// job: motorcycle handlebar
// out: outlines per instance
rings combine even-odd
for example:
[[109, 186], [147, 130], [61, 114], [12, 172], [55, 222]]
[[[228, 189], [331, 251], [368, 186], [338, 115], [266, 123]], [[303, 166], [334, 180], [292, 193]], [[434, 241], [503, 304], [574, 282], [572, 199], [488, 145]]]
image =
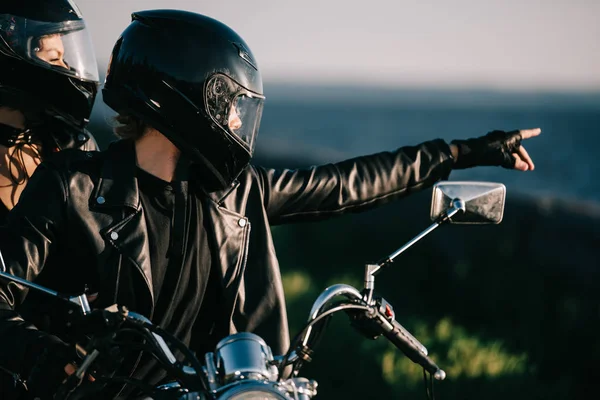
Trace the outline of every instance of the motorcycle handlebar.
[[[154, 340], [154, 348], [160, 352], [167, 360], [173, 367], [179, 363], [171, 350], [170, 346], [166, 343], [165, 339], [159, 334], [155, 332], [151, 331], [151, 335]], [[141, 323], [147, 326], [152, 327], [153, 325], [151, 321], [146, 317], [140, 314], [133, 312], [129, 312], [128, 317], [130, 319]], [[180, 367], [182, 372], [187, 376], [195, 376], [199, 374], [199, 370], [198, 370], [192, 366], [182, 365]]]
[[389, 321], [379, 313], [378, 315], [380, 323], [383, 328], [383, 335], [408, 357], [412, 361], [420, 365], [431, 374], [437, 380], [444, 380], [447, 374], [437, 366], [434, 361], [428, 357], [426, 348], [420, 343], [401, 325], [396, 320]]
[[[372, 321], [376, 321], [382, 334], [411, 360], [420, 365], [437, 380], [444, 380], [447, 374], [437, 366], [428, 356], [427, 349], [399, 323], [395, 320], [392, 312], [366, 305], [362, 306], [366, 311]], [[161, 335], [166, 332], [155, 332], [154, 326], [148, 318], [134, 312], [127, 312], [124, 317], [142, 327], [149, 328], [154, 347], [170, 365], [179, 367], [186, 376], [197, 376], [200, 370], [189, 366], [179, 365], [169, 346]], [[355, 303], [357, 290], [349, 291], [346, 285], [337, 285], [323, 293], [317, 302], [309, 323], [318, 320], [325, 306], [332, 298], [341, 293], [354, 301], [349, 302], [345, 307]], [[305, 341], [309, 335], [305, 335]]]
[[[159, 335], [153, 332], [152, 331], [152, 335], [156, 342], [158, 348], [171, 364], [176, 364], [177, 360], [163, 338]], [[145, 324], [152, 325], [152, 322], [146, 317], [140, 314], [133, 312], [129, 312], [128, 317], [129, 318]]]
[[[197, 369], [190, 366], [179, 364], [170, 347], [161, 334], [167, 334], [157, 327], [146, 317], [138, 313], [130, 311], [123, 307], [119, 308], [115, 305], [103, 310], [96, 310], [84, 316], [78, 323], [78, 327], [81, 332], [101, 332], [106, 329], [119, 330], [121, 322], [128, 321], [134, 325], [129, 325], [129, 328], [135, 327], [142, 332], [146, 332], [146, 338], [155, 355], [171, 366], [180, 369], [187, 376], [193, 376], [198, 375]], [[92, 362], [91, 354], [87, 354], [84, 360], [90, 358]]]
[[[437, 380], [444, 380], [447, 374], [442, 370], [429, 358], [427, 349], [412, 335], [401, 325], [394, 318], [393, 312], [383, 307], [365, 304], [361, 294], [358, 290], [353, 287], [342, 284], [336, 284], [326, 289], [318, 298], [315, 302], [311, 310], [311, 314], [309, 320], [310, 325], [318, 316], [322, 314], [328, 304], [336, 297], [342, 295], [346, 297], [350, 301], [341, 304], [356, 304], [355, 302], [361, 303], [370, 308], [367, 319], [376, 321], [379, 326], [378, 330], [411, 360], [424, 368]], [[311, 326], [309, 325], [303, 337], [302, 343], [306, 345], [312, 332]]]

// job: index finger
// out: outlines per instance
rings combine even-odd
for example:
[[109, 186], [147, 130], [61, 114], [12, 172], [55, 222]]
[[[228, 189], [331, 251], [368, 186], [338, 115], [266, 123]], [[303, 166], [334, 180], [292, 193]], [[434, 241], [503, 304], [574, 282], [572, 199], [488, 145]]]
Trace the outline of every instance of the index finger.
[[520, 136], [521, 134], [522, 139], [526, 139], [537, 136], [541, 133], [541, 129], [539, 128], [535, 128], [533, 129], [527, 129], [519, 130]]

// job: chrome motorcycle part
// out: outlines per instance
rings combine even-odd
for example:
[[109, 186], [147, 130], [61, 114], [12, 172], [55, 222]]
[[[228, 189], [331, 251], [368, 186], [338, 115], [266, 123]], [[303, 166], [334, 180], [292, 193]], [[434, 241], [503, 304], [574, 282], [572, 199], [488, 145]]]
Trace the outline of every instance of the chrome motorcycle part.
[[458, 224], [499, 224], [503, 218], [506, 190], [506, 186], [500, 183], [483, 182], [445, 181], [439, 182], [433, 187], [430, 217], [434, 221], [443, 216], [447, 209], [455, 206], [456, 200], [461, 200], [464, 204], [464, 211], [449, 218], [449, 223]]
[[287, 380], [283, 383], [283, 387], [287, 389], [290, 394], [293, 394], [293, 399], [304, 400], [308, 400], [317, 395], [317, 387], [318, 385], [316, 381], [305, 378], [295, 378]]
[[249, 380], [244, 382], [237, 382], [221, 391], [216, 394], [216, 399], [221, 400], [291, 400], [295, 398], [288, 395], [284, 388], [278, 384], [273, 382]]
[[221, 386], [235, 381], [248, 379], [263, 380], [277, 380], [277, 373], [276, 369], [271, 368], [273, 360], [271, 349], [267, 345], [262, 338], [254, 334], [246, 332], [241, 332], [227, 337], [219, 342], [216, 347], [214, 354], [215, 366]]
[[[332, 299], [338, 296], [344, 296], [352, 301], [360, 301], [362, 297], [361, 293], [353, 287], [345, 284], [337, 284], [329, 287], [317, 298], [313, 304], [308, 321], [309, 323], [316, 318], [323, 312], [326, 306], [330, 303]], [[308, 326], [302, 340], [302, 344], [306, 346], [312, 332], [312, 326]]]

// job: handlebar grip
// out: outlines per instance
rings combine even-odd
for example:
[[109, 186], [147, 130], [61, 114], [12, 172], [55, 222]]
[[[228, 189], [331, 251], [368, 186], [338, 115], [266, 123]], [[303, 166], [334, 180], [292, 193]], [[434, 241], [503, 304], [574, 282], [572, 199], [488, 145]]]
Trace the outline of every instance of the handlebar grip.
[[406, 329], [399, 323], [395, 320], [393, 320], [392, 323], [394, 330], [398, 330], [398, 332], [404, 336], [415, 346], [422, 354], [426, 356], [428, 355], [428, 351], [426, 347], [422, 344]]
[[409, 359], [425, 368], [429, 373], [433, 375], [436, 380], [444, 380], [447, 374], [442, 370], [428, 357], [426, 348], [420, 343], [403, 327], [395, 320], [391, 322], [380, 316], [380, 321], [383, 320], [383, 335], [408, 357]]

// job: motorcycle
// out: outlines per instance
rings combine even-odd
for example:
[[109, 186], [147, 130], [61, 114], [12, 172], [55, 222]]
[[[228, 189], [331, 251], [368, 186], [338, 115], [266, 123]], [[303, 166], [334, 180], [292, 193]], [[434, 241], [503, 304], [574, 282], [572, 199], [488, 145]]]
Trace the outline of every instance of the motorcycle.
[[[382, 297], [375, 295], [375, 277], [401, 254], [442, 224], [499, 224], [503, 217], [506, 188], [501, 183], [444, 181], [434, 184], [430, 212], [432, 225], [394, 252], [380, 261], [364, 266], [364, 286], [361, 291], [347, 284], [336, 284], [325, 289], [314, 302], [304, 328], [293, 338], [286, 354], [274, 356], [270, 348], [261, 337], [249, 332], [240, 332], [224, 338], [200, 360], [180, 341], [142, 315], [117, 306], [102, 310], [91, 310], [85, 294], [69, 297], [5, 272], [4, 261], [0, 258], [4, 272], [0, 271], [0, 277], [66, 300], [77, 307], [77, 324], [89, 334], [84, 345], [78, 344], [77, 349], [82, 358], [73, 374], [62, 384], [54, 398], [74, 400], [87, 398], [97, 393], [106, 384], [119, 382], [137, 386], [143, 394], [143, 400], [201, 400], [309, 400], [317, 395], [317, 382], [300, 376], [302, 366], [311, 361], [316, 346], [330, 318], [336, 313], [344, 311], [351, 321], [351, 325], [368, 338], [375, 339], [382, 336], [391, 342], [411, 360], [423, 368], [424, 381], [428, 398], [434, 399], [433, 382], [445, 380], [446, 373], [428, 356], [428, 349], [397, 321], [393, 306]], [[119, 349], [128, 346], [151, 353], [168, 373], [172, 382], [153, 387], [143, 382], [116, 376], [114, 367], [119, 361]], [[122, 340], [123, 332], [138, 338], [136, 342]], [[179, 360], [174, 354], [175, 349], [182, 355]], [[93, 382], [84, 377], [94, 376]]]

